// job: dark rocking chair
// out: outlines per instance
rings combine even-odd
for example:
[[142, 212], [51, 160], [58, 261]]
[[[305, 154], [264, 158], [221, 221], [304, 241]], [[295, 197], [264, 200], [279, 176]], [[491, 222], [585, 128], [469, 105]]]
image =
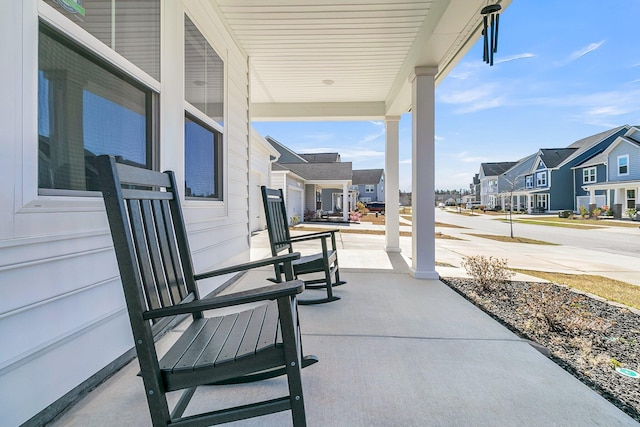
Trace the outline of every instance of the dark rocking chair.
[[[300, 254], [291, 254], [200, 274], [194, 272], [174, 174], [170, 171], [162, 173], [116, 163], [112, 156], [100, 156], [97, 161], [104, 200], [115, 250], [151, 419], [154, 426], [209, 426], [283, 411], [291, 410], [294, 426], [306, 426], [301, 374], [301, 368], [317, 362], [315, 356], [302, 357], [301, 335], [297, 310], [297, 294], [304, 290], [303, 282], [293, 279], [292, 263]], [[225, 409], [182, 416], [198, 386], [241, 383], [280, 376], [287, 375], [289, 395]], [[288, 281], [245, 291], [201, 299], [196, 281], [212, 277], [226, 275], [273, 264], [280, 266]], [[190, 316], [191, 321], [177, 341], [162, 357], [158, 357], [154, 340], [169, 325]], [[204, 315], [203, 311], [239, 305], [253, 302], [230, 313]], [[183, 389], [181, 396], [170, 413], [166, 393]]]
[[[291, 237], [290, 235], [285, 204], [282, 190], [271, 189], [261, 186], [263, 201], [272, 256], [277, 256], [284, 251], [293, 253], [293, 243], [314, 240], [320, 240], [322, 251], [318, 253], [301, 257], [292, 262], [295, 277], [315, 273], [319, 273], [324, 277], [305, 280], [305, 289], [326, 289], [327, 294], [326, 298], [312, 299], [299, 299], [298, 304], [316, 304], [330, 302], [341, 298], [333, 294], [333, 287], [347, 283], [340, 280], [335, 233], [340, 230], [335, 229]], [[273, 281], [277, 283], [281, 281], [283, 272], [282, 264], [274, 265], [275, 275]], [[331, 240], [331, 248], [328, 247], [327, 240]], [[336, 278], [332, 282], [332, 277]]]

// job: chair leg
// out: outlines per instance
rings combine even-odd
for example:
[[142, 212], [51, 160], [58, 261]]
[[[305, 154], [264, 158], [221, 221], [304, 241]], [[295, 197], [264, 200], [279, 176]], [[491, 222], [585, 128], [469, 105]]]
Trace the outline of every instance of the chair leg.
[[344, 281], [340, 280], [340, 276], [338, 262], [337, 258], [336, 257], [335, 264], [335, 281], [333, 284], [334, 288], [335, 286], [339, 286], [347, 283]]
[[301, 358], [301, 345], [297, 328], [297, 319], [293, 319], [297, 313], [296, 302], [296, 298], [279, 298], [278, 302], [284, 351], [289, 394], [293, 423], [294, 427], [306, 427], [306, 417], [305, 413], [301, 374], [302, 361]]
[[[331, 281], [331, 274], [329, 266], [327, 265], [324, 270], [325, 277], [324, 282], [322, 286], [309, 287], [309, 289], [326, 289], [327, 294], [327, 298], [313, 299], [299, 299], [297, 304], [304, 305], [310, 305], [326, 303], [335, 301], [341, 298], [333, 295], [332, 289], [333, 285]], [[315, 280], [310, 282], [320, 283], [320, 280]]]

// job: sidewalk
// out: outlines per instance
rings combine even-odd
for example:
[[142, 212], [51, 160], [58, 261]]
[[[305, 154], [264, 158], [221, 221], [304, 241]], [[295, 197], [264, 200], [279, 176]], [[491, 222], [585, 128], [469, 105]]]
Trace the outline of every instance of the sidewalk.
[[[569, 248], [560, 245], [556, 246], [503, 242], [468, 235], [473, 230], [447, 227], [436, 227], [436, 231], [462, 240], [456, 240], [439, 238], [435, 239], [436, 269], [443, 277], [466, 277], [466, 272], [461, 267], [461, 261], [465, 256], [484, 255], [507, 259], [508, 266], [513, 268], [572, 274], [577, 273], [599, 275], [640, 286], [640, 271], [637, 267], [638, 261], [635, 256], [604, 254], [596, 250]], [[302, 224], [307, 226], [345, 229], [350, 232], [339, 233], [340, 249], [350, 253], [350, 249], [362, 249], [374, 244], [382, 249], [384, 245], [384, 235], [371, 236], [363, 234], [356, 238], [351, 232], [371, 230], [384, 233], [384, 226], [362, 222], [358, 224], [341, 225], [329, 224]], [[401, 255], [410, 264], [412, 246], [410, 237], [400, 237]], [[343, 261], [341, 256], [341, 263], [357, 269], [359, 263], [357, 253]], [[400, 231], [411, 232], [411, 223], [400, 217]], [[513, 280], [539, 281], [540, 279], [518, 273]], [[612, 233], [625, 232], [624, 228], [615, 228]], [[442, 267], [445, 263], [454, 267]], [[369, 266], [378, 264], [367, 262]], [[494, 219], [488, 216], [488, 220]]]

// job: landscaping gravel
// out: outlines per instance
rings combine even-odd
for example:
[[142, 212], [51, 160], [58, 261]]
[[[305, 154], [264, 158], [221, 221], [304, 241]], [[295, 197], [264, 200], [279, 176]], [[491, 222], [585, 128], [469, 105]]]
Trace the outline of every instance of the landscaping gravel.
[[518, 335], [535, 343], [538, 348], [555, 362], [636, 420], [640, 422], [640, 379], [623, 375], [626, 369], [640, 372], [640, 316], [637, 311], [581, 293], [562, 285], [546, 283], [512, 282], [494, 285], [488, 290], [480, 289], [472, 279], [450, 278], [441, 278], [442, 281]]

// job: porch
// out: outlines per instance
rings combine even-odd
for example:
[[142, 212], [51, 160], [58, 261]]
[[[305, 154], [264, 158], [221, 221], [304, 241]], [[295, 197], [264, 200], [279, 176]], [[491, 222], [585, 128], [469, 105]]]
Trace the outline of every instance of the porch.
[[[343, 298], [336, 303], [300, 307], [304, 353], [317, 355], [321, 362], [303, 371], [308, 425], [313, 426], [526, 426], [637, 425], [633, 420], [438, 280], [418, 280], [410, 277], [408, 261], [404, 254], [409, 254], [410, 238], [401, 238], [402, 253], [388, 253], [383, 250], [384, 236], [345, 233], [340, 254], [341, 268], [348, 284], [335, 290]], [[52, 424], [56, 427], [71, 426], [150, 425], [142, 384], [136, 375], [138, 368], [135, 359]], [[188, 411], [216, 402], [222, 407], [232, 403], [245, 403], [255, 395], [266, 392], [278, 396], [286, 387], [286, 379], [280, 378], [242, 386], [204, 387], [197, 392]], [[233, 424], [238, 425], [282, 426], [291, 424], [289, 413], [285, 412]], [[233, 289], [255, 285], [271, 275], [268, 268], [247, 274]], [[259, 233], [252, 238], [252, 257], [261, 257], [268, 252], [265, 233]], [[177, 333], [170, 333], [161, 340], [161, 350], [167, 347]]]

